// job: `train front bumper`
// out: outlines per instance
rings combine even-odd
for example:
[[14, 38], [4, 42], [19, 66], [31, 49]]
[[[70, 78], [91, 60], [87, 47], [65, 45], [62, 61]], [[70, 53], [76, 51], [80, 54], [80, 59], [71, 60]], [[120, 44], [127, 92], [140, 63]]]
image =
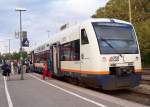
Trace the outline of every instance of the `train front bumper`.
[[96, 83], [102, 87], [102, 89], [107, 90], [115, 90], [120, 89], [131, 88], [135, 87], [139, 85], [141, 80], [141, 74], [131, 74], [127, 76], [123, 76], [109, 75], [105, 75], [101, 76], [103, 75], [98, 75], [97, 78], [97, 82], [99, 83]]

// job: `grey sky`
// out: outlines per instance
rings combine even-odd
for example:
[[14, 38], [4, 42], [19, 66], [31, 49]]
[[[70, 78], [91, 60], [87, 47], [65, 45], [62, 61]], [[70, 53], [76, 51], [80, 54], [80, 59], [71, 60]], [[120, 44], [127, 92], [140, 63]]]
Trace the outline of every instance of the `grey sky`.
[[5, 52], [9, 50], [5, 48], [8, 46], [8, 41], [5, 41], [6, 39], [11, 38], [11, 52], [14, 51], [18, 51], [19, 49], [19, 40], [15, 39], [14, 34], [14, 32], [19, 30], [19, 13], [15, 12], [16, 7], [17, 8], [25, 8], [28, 10], [25, 12], [23, 12], [23, 29], [28, 31], [28, 35], [30, 42], [31, 45], [35, 47], [35, 46], [44, 41], [48, 39], [48, 30], [50, 31], [50, 35], [52, 35], [57, 32], [58, 32], [59, 27], [63, 24], [70, 22], [77, 22], [90, 18], [91, 15], [95, 13], [95, 12], [99, 7], [103, 7], [108, 1], [109, 0], [0, 0], [0, 48], [0, 52], [4, 53]]

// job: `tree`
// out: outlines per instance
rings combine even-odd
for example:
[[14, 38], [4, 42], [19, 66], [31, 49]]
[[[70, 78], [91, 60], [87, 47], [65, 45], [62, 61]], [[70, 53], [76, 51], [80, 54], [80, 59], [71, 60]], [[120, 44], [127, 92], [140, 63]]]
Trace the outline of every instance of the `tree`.
[[23, 51], [22, 54], [23, 59], [26, 59], [28, 56], [27, 52], [25, 51]]
[[[16, 53], [18, 52], [13, 52], [12, 54], [10, 53], [2, 54], [4, 55], [0, 56], [0, 58], [7, 60], [20, 60], [20, 52]], [[26, 59], [28, 56], [27, 52], [23, 51], [22, 54], [23, 59]]]
[[12, 56], [10, 53], [5, 53], [7, 54], [3, 54], [3, 58], [7, 60], [10, 60]]
[[[100, 17], [115, 18], [123, 20], [129, 21], [128, 8], [128, 0], [110, 0], [106, 5], [105, 7], [101, 8], [99, 8], [96, 12], [96, 14], [91, 17], [99, 18]], [[142, 21], [144, 21], [150, 18], [150, 14], [149, 10], [150, 10], [148, 6], [150, 5], [150, 1], [148, 0], [131, 0], [132, 14], [132, 23], [134, 24], [138, 23]]]
[[15, 60], [19, 60], [20, 58], [20, 57], [19, 53], [15, 52], [13, 53], [12, 54], [12, 59]]

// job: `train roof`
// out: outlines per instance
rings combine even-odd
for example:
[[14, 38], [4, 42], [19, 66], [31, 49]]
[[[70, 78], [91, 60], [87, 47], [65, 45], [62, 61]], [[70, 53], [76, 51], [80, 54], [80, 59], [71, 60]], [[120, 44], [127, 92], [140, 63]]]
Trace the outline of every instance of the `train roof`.
[[131, 23], [126, 21], [121, 20], [112, 18], [91, 18], [93, 19], [89, 19], [85, 21], [85, 23], [90, 22], [112, 22], [112, 21], [117, 23], [130, 24], [131, 26]]
[[110, 18], [91, 18], [93, 19], [89, 19], [75, 25], [70, 26], [67, 28], [61, 31], [60, 31], [54, 35], [49, 38], [50, 39], [45, 42], [41, 44], [37, 47], [34, 49], [32, 50], [40, 50], [40, 48], [45, 47], [43, 46], [47, 47], [51, 44], [49, 43], [57, 42], [57, 40], [60, 40], [58, 39], [65, 36], [61, 35], [65, 33], [66, 35], [68, 31], [69, 32], [70, 32], [74, 30], [78, 30], [79, 27], [83, 24], [95, 22], [113, 22], [127, 24], [131, 25], [131, 23], [126, 21], [116, 19]]

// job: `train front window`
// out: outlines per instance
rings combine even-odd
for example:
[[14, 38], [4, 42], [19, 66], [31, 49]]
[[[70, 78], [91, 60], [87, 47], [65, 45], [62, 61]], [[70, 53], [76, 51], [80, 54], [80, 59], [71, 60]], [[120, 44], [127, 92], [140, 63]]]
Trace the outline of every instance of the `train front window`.
[[99, 44], [100, 50], [102, 54], [137, 54], [138, 52], [138, 48], [137, 43], [135, 38], [135, 34], [133, 29], [131, 25], [123, 24], [103, 24], [95, 22], [94, 24], [93, 22], [93, 25], [97, 38]]

